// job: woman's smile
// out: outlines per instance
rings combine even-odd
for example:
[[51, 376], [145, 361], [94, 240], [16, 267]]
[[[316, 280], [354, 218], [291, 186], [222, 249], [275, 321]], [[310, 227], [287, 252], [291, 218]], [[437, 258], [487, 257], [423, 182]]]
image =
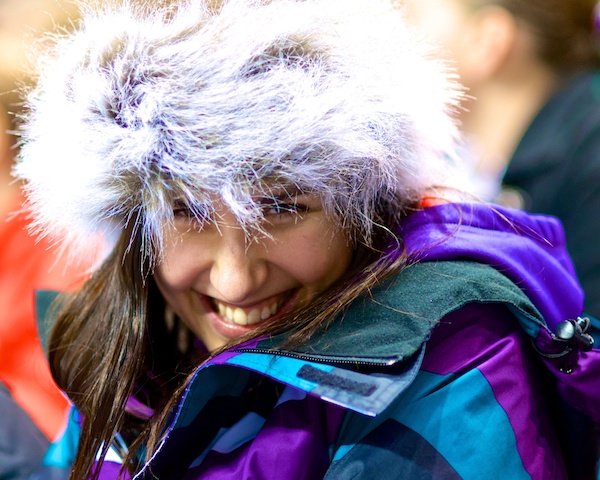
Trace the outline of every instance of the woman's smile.
[[262, 323], [276, 316], [284, 306], [288, 306], [289, 300], [295, 296], [293, 291], [289, 291], [282, 294], [276, 295], [270, 298], [260, 301], [250, 306], [239, 306], [213, 298], [207, 298], [214, 311], [220, 315], [226, 322], [242, 326], [248, 326]]
[[[229, 341], [240, 337], [265, 324], [276, 320], [293, 309], [297, 305], [298, 297], [298, 289], [279, 294], [247, 306], [237, 305], [203, 295], [199, 296], [206, 313], [203, 317], [203, 323], [195, 331], [198, 337], [206, 343], [208, 349], [211, 345], [211, 332], [215, 333], [224, 340]], [[196, 315], [196, 320], [200, 319], [200, 315]]]

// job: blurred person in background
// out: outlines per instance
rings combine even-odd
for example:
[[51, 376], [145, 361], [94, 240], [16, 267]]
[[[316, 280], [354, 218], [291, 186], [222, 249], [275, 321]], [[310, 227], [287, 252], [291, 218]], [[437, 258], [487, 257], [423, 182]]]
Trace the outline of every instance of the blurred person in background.
[[73, 9], [54, 0], [5, 0], [0, 3], [0, 412], [0, 479], [26, 479], [35, 471], [43, 478], [62, 478], [58, 470], [39, 472], [42, 457], [50, 441], [60, 434], [68, 409], [68, 402], [53, 381], [38, 334], [35, 318], [35, 290], [72, 288], [88, 267], [67, 268], [60, 262], [48, 241], [34, 239], [28, 232], [28, 217], [20, 212], [22, 199], [18, 183], [11, 180], [10, 172], [17, 147], [13, 136], [8, 133], [14, 129], [21, 102], [16, 93], [19, 84], [30, 81], [22, 72], [26, 69], [25, 52], [39, 33], [57, 28], [59, 24], [68, 25]]
[[586, 294], [586, 312], [600, 317], [600, 222], [597, 215], [600, 208], [600, 59], [598, 43], [600, 19], [596, 0], [400, 0], [424, 35], [442, 45], [449, 59], [453, 60], [461, 82], [469, 89], [460, 120], [468, 143], [466, 150], [479, 181], [481, 197], [532, 212], [554, 215], [564, 223], [568, 247]]

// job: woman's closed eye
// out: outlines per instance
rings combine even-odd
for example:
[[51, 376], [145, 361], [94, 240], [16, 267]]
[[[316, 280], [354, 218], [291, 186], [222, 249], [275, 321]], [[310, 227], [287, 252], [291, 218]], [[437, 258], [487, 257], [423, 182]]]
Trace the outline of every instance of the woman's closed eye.
[[265, 215], [297, 214], [307, 212], [310, 208], [308, 206], [300, 203], [292, 202], [281, 202], [275, 201], [264, 206]]
[[182, 227], [191, 228], [198, 230], [204, 229], [206, 224], [207, 216], [203, 211], [195, 211], [194, 208], [180, 201], [176, 201], [173, 207], [173, 216], [176, 223]]
[[185, 207], [177, 207], [173, 209], [173, 216], [177, 218], [182, 218], [184, 219], [189, 218], [193, 218], [194, 216], [189, 208]]
[[302, 219], [303, 214], [308, 213], [310, 210], [309, 206], [303, 203], [299, 203], [294, 201], [279, 201], [275, 199], [270, 199], [263, 203], [263, 210], [264, 218], [270, 223], [274, 224], [291, 221], [297, 222]]

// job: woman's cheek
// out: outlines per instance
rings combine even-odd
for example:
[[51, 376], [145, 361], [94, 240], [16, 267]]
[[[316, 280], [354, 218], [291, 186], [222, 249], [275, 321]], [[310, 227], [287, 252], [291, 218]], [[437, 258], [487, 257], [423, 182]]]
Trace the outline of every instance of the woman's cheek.
[[191, 287], [199, 275], [200, 269], [199, 257], [192, 255], [180, 244], [179, 248], [173, 249], [167, 252], [162, 262], [156, 267], [155, 274], [159, 279], [162, 284], [170, 288], [179, 290]]

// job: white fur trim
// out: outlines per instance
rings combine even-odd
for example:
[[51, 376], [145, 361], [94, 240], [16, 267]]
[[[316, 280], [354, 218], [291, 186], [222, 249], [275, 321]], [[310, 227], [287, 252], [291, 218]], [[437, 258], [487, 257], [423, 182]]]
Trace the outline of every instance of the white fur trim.
[[58, 42], [55, 52], [42, 64], [39, 85], [29, 96], [30, 111], [23, 129], [21, 156], [14, 172], [27, 182], [26, 191], [35, 216], [37, 231], [59, 238], [76, 250], [101, 229], [119, 230], [138, 215], [146, 251], [152, 258], [161, 247], [161, 227], [172, 219], [173, 200], [183, 200], [198, 211], [211, 211], [210, 196], [218, 195], [245, 225], [254, 222], [260, 215], [249, 192], [265, 177], [277, 177], [320, 192], [329, 211], [335, 211], [368, 239], [373, 201], [387, 192], [395, 192], [411, 203], [433, 185], [444, 184], [454, 152], [456, 129], [450, 114], [460, 94], [441, 63], [427, 58], [427, 49], [416, 43], [397, 10], [392, 9], [388, 0], [229, 0], [217, 15], [200, 0], [181, 2], [174, 14], [141, 13], [128, 6], [130, 2], [85, 13], [81, 31]]

